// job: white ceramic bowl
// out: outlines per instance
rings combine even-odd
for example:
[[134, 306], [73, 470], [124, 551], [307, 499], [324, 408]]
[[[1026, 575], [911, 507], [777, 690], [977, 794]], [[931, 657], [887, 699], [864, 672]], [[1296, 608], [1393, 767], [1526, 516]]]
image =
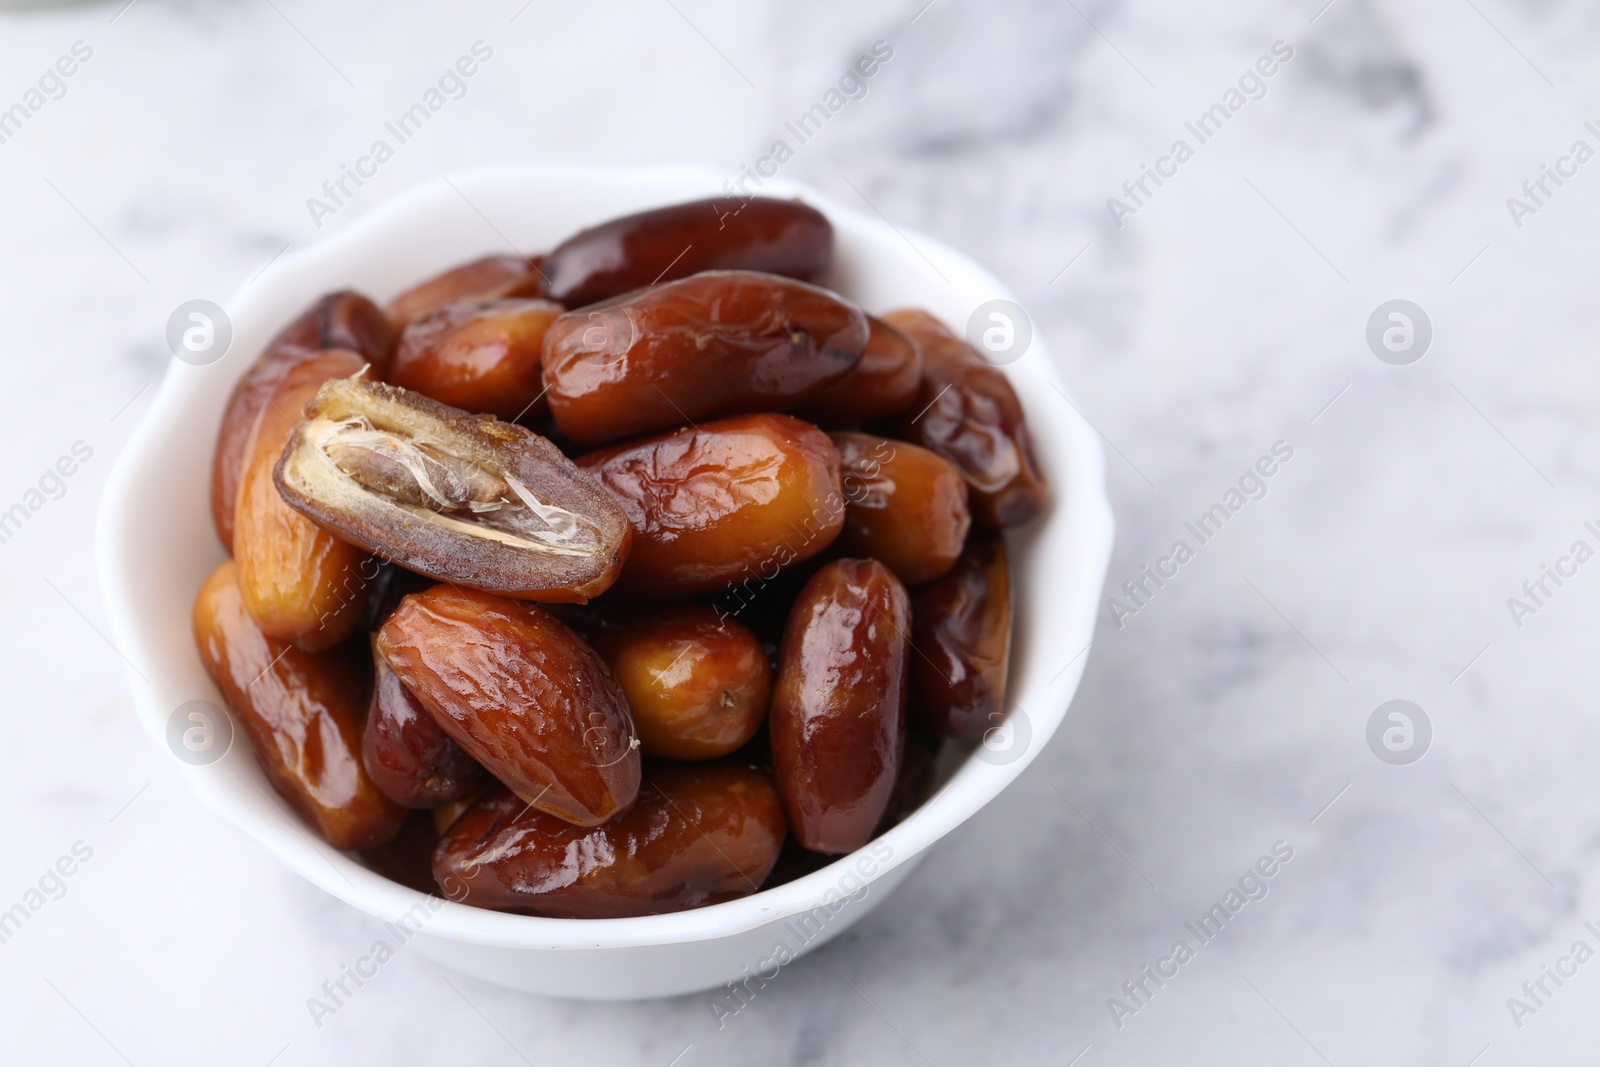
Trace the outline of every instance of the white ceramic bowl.
[[[1013, 721], [966, 759], [946, 745], [943, 786], [921, 809], [866, 848], [802, 878], [732, 902], [676, 914], [591, 921], [518, 916], [479, 909], [420, 894], [384, 878], [317, 838], [271, 790], [243, 740], [213, 764], [179, 766], [201, 798], [308, 879], [355, 908], [421, 933], [397, 935], [451, 968], [523, 991], [590, 999], [630, 999], [683, 993], [766, 972], [838, 935], [890, 894], [928, 848], [991, 800], [1027, 766], [1060, 724], [1085, 665], [1113, 536], [1096, 433], [1068, 401], [1041, 339], [1007, 370], [1022, 398], [1055, 498], [1044, 516], [1010, 537], [1017, 597], [1010, 689]], [[277, 330], [325, 291], [353, 287], [380, 301], [449, 265], [493, 252], [547, 249], [581, 227], [636, 210], [722, 193], [723, 174], [688, 165], [626, 170], [517, 164], [477, 170], [427, 184], [378, 207], [307, 249], [285, 256], [237, 293], [227, 307], [234, 338], [222, 360], [204, 367], [175, 362], [109, 481], [99, 519], [96, 556], [115, 642], [144, 677], [130, 671], [140, 720], [151, 739], [165, 749], [173, 712], [191, 699], [220, 701], [196, 654], [190, 631], [190, 604], [202, 581], [223, 557], [208, 518], [209, 465], [216, 425], [232, 384]], [[763, 194], [802, 196], [833, 220], [838, 258], [829, 284], [874, 312], [910, 305], [928, 308], [960, 331], [980, 302], [1010, 296], [992, 275], [949, 248], [788, 182], [771, 181]]]

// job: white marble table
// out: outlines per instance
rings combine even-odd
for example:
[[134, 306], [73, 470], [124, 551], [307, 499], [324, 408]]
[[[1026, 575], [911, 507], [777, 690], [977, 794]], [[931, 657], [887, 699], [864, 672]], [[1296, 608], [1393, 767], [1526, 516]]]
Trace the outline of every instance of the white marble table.
[[[40, 104], [0, 147], [4, 361], [0, 511], [41, 488], [40, 508], [0, 548], [7, 747], [0, 910], [44, 885], [39, 909], [0, 946], [0, 1013], [6, 1062], [104, 1064], [589, 1063], [674, 1064], [1539, 1064], [1592, 1059], [1600, 970], [1574, 943], [1600, 949], [1600, 731], [1596, 703], [1600, 566], [1571, 555], [1600, 523], [1594, 240], [1600, 218], [1600, 162], [1577, 162], [1574, 141], [1600, 150], [1596, 15], [1579, 0], [1300, 0], [735, 3], [731, 0], [344, 4], [117, 2], [0, 15], [0, 106]], [[318, 1028], [305, 1001], [373, 940], [374, 924], [304, 883], [201, 807], [135, 724], [119, 655], [106, 645], [89, 549], [98, 490], [168, 361], [162, 324], [182, 300], [224, 297], [285, 248], [317, 236], [307, 201], [480, 39], [493, 60], [323, 226], [338, 227], [391, 194], [453, 168], [519, 158], [752, 165], [873, 41], [889, 42], [893, 59], [783, 170], [976, 254], [1023, 296], [1108, 449], [1120, 534], [1110, 593], [1156, 566], [1172, 576], [1107, 615], [1067, 726], [1011, 791], [941, 845], [896, 899], [777, 983], [719, 1031], [703, 998], [614, 1006], [535, 1000], [460, 978], [403, 955]], [[1367, 720], [1389, 699], [1415, 701], [1433, 727], [1425, 759], [1392, 766], [1368, 748]], [[1368, 348], [1368, 316], [1396, 297], [1424, 308], [1433, 338], [1421, 361], [1392, 366]], [[1206, 942], [1189, 929], [1244, 878], [1236, 913]], [[1258, 81], [1245, 75], [1280, 40], [1294, 53]], [[1197, 538], [1186, 526], [1210, 511], [1222, 529]], [[70, 478], [45, 477], [81, 441]], [[1193, 558], [1162, 563], [1184, 539]]]

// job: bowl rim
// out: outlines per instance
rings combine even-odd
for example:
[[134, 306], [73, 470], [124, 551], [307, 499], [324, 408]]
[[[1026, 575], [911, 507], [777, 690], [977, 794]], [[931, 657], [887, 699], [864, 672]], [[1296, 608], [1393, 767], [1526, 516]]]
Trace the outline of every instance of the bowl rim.
[[[799, 878], [725, 903], [661, 915], [599, 920], [559, 919], [499, 912], [460, 904], [392, 882], [312, 835], [275, 795], [244, 805], [224, 786], [223, 763], [196, 767], [173, 758], [195, 792], [219, 815], [260, 842], [305, 878], [352, 906], [389, 921], [412, 920], [429, 934], [482, 945], [545, 949], [614, 949], [702, 941], [736, 935], [855, 896], [884, 873], [920, 857], [927, 848], [985, 806], [1030, 765], [1063, 720], [1088, 658], [1112, 546], [1113, 519], [1105, 488], [1104, 457], [1098, 435], [1073, 402], [1041, 338], [1036, 336], [1025, 358], [1028, 376], [1058, 391], [1067, 404], [1050, 412], [1049, 438], [1062, 446], [1047, 453], [1054, 499], [1045, 515], [1023, 530], [1064, 523], [1072, 537], [1076, 584], [1090, 589], [1074, 603], [1054, 604], [1072, 646], [1084, 648], [1043, 687], [1031, 686], [1032, 709], [1022, 713], [1031, 734], [1020, 756], [1006, 763], [972, 757], [914, 813], [867, 845]], [[724, 173], [695, 164], [619, 167], [558, 163], [508, 163], [443, 174], [376, 205], [303, 248], [285, 254], [231, 296], [225, 308], [235, 323], [278, 309], [294, 305], [280, 294], [312, 265], [354, 256], [386, 232], [477, 194], [561, 183], [574, 189], [662, 190], [656, 204], [724, 193]], [[164, 752], [169, 705], [157, 690], [175, 691], [164, 665], [171, 653], [146, 641], [130, 577], [139, 563], [123, 546], [131, 524], [145, 522], [143, 486], [159, 474], [158, 427], [178, 417], [201, 386], [200, 369], [174, 361], [108, 477], [97, 519], [96, 562], [113, 638], [124, 656], [141, 726]], [[840, 204], [803, 184], [781, 178], [767, 181], [758, 195], [801, 196], [830, 218], [841, 238], [908, 246], [907, 269], [932, 272], [991, 299], [1017, 300], [992, 274], [942, 242]], [[1041, 398], [1018, 389], [1032, 425], [1039, 428]], [[1010, 690], [1021, 689], [1014, 662]], [[137, 658], [151, 673], [147, 679], [134, 665]]]

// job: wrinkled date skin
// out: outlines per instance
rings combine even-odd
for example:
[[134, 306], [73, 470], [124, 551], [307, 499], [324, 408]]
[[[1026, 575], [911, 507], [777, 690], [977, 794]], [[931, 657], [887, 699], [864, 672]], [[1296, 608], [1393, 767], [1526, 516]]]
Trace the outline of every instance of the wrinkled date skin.
[[607, 589], [621, 572], [632, 542], [632, 530], [622, 508], [591, 474], [579, 469], [550, 442], [519, 425], [461, 411], [398, 387], [352, 378], [329, 382], [308, 405], [274, 472], [274, 482], [287, 504], [344, 540], [437, 580], [534, 600], [581, 603]]
[[977, 740], [1002, 723], [1010, 652], [1012, 624], [1012, 594], [1005, 542], [997, 532], [977, 531], [953, 569], [940, 579], [915, 591], [913, 602], [913, 655], [910, 680], [911, 706], [925, 727], [937, 737]]
[[635, 532], [633, 548], [618, 587], [645, 596], [684, 595], [725, 590], [738, 583], [770, 581], [783, 568], [818, 554], [832, 542], [842, 526], [845, 512], [838, 455], [825, 433], [788, 416], [767, 414], [737, 417], [642, 440], [583, 456], [578, 465], [594, 473], [622, 506]]
[[451, 738], [528, 804], [578, 826], [596, 826], [628, 808], [638, 794], [641, 762], [627, 701], [600, 656], [557, 618], [530, 603], [442, 585], [406, 597], [378, 633], [377, 649], [403, 683]]
[[374, 654], [374, 692], [364, 728], [362, 752], [365, 766], [376, 785], [387, 797], [408, 808], [431, 809], [478, 794], [492, 782], [489, 773], [448, 736], [403, 684], [381, 655]]
[[543, 258], [505, 254], [489, 256], [462, 264], [424, 281], [392, 299], [384, 310], [396, 332], [403, 331], [413, 320], [426, 313], [459, 302], [538, 296], [542, 285], [541, 272]]
[[348, 349], [361, 355], [381, 378], [387, 368], [397, 336], [382, 311], [369, 299], [357, 293], [345, 291], [326, 295], [275, 337], [234, 388], [225, 407], [214, 450], [211, 480], [211, 505], [213, 524], [222, 545], [232, 552], [233, 524], [239, 482], [248, 440], [267, 397], [289, 369], [327, 349]]
[[861, 433], [842, 432], [829, 435], [841, 455], [842, 480], [847, 506], [845, 525], [832, 549], [845, 556], [871, 557], [886, 563], [907, 585], [929, 581], [947, 572], [961, 553], [971, 524], [966, 483], [954, 465], [932, 451], [910, 444]]
[[601, 826], [584, 830], [529, 808], [510, 791], [495, 791], [464, 814], [447, 830], [434, 855], [433, 871], [440, 888], [450, 899], [481, 907], [566, 918], [614, 918], [672, 912], [717, 903], [757, 891], [772, 870], [785, 837], [785, 822], [776, 789], [766, 772], [731, 760], [698, 764], [652, 763], [633, 810]]
[[831, 266], [834, 242], [832, 226], [820, 212], [797, 201], [757, 197], [708, 199], [670, 206], [619, 218], [574, 235], [550, 253], [545, 263], [546, 295], [571, 307], [580, 307], [650, 285], [673, 281], [708, 270], [756, 270], [812, 282], [821, 278]]
[[920, 393], [923, 359], [920, 348], [907, 334], [875, 316], [868, 316], [870, 332], [868, 344], [858, 365], [841, 379], [793, 411], [796, 416], [826, 427], [845, 427], [886, 418], [908, 411]]
[[1025, 523], [1041, 512], [1049, 500], [1046, 479], [1037, 462], [1033, 442], [1016, 393], [1002, 372], [979, 358], [964, 341], [927, 312], [897, 310], [884, 318], [916, 340], [922, 351], [924, 363], [921, 391], [913, 410], [921, 414], [901, 421], [895, 433], [942, 455], [958, 467], [969, 484], [973, 517], [981, 526], [1002, 527]]
[[193, 632], [202, 663], [242, 730], [273, 787], [333, 846], [342, 850], [373, 849], [395, 835], [406, 811], [382, 794], [365, 770], [361, 757], [362, 714], [367, 700], [367, 678], [358, 654], [348, 647], [313, 654], [264, 635], [245, 611], [237, 582], [234, 562], [219, 565], [202, 587], [193, 605]]
[[542, 415], [543, 389], [540, 362], [545, 333], [565, 309], [547, 300], [508, 299], [457, 303], [412, 318], [400, 339], [387, 381], [448, 405], [509, 420]]
[[707, 760], [734, 752], [755, 736], [767, 714], [771, 690], [771, 668], [764, 647], [747, 628], [701, 603], [638, 612], [617, 618], [590, 639], [626, 694], [645, 757], [681, 760]]
[[741, 271], [711, 271], [565, 314], [547, 332], [542, 365], [551, 413], [563, 433], [578, 443], [595, 444], [717, 416], [786, 409], [806, 400], [850, 372], [860, 360], [869, 336], [866, 317], [859, 309], [826, 290], [773, 275]]
[[268, 636], [289, 640], [311, 651], [332, 647], [349, 636], [360, 622], [377, 568], [362, 550], [334, 536], [288, 505], [274, 484], [273, 471], [294, 429], [300, 411], [328, 380], [359, 372], [363, 362], [357, 353], [333, 350], [296, 365], [281, 379], [259, 417], [250, 444], [240, 486], [234, 528], [234, 553], [239, 566], [239, 582], [247, 609]]
[[887, 567], [877, 561], [845, 559], [824, 566], [803, 589], [792, 611], [781, 649], [770, 720], [773, 765], [793, 835], [806, 850], [830, 854], [846, 853], [866, 843], [885, 814], [897, 777], [905, 731], [906, 679], [911, 613], [906, 589]]

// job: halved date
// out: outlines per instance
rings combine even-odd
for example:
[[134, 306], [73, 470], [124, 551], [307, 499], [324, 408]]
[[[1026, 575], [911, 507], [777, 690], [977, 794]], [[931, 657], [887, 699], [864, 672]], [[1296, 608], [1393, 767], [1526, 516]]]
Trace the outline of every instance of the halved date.
[[435, 579], [523, 598], [581, 603], [610, 587], [626, 559], [632, 534], [624, 512], [591, 475], [578, 469], [545, 439], [520, 426], [460, 411], [400, 388], [351, 378], [328, 383], [310, 403], [276, 470], [276, 485], [290, 505], [346, 540]]
[[259, 418], [250, 442], [238, 496], [234, 530], [234, 553], [239, 566], [239, 583], [247, 610], [268, 636], [290, 640], [309, 650], [328, 648], [346, 639], [359, 623], [377, 570], [364, 551], [338, 538], [289, 506], [274, 483], [273, 471], [295, 428], [299, 412], [328, 380], [360, 372], [364, 361], [356, 353], [333, 349], [292, 367], [277, 384]]
[[914, 403], [920, 392], [923, 363], [920, 347], [908, 335], [881, 319], [869, 315], [870, 339], [858, 365], [842, 378], [794, 410], [796, 416], [826, 427], [844, 427], [890, 417], [904, 412]]
[[480, 907], [567, 918], [612, 918], [667, 913], [717, 903], [757, 891], [772, 870], [785, 837], [784, 817], [775, 787], [766, 772], [731, 760], [697, 764], [651, 764], [633, 810], [603, 825], [585, 830], [530, 808], [505, 789], [490, 794], [449, 826], [432, 861], [435, 878], [448, 898]]
[[845, 559], [824, 566], [803, 589], [792, 610], [781, 648], [770, 721], [773, 765], [793, 835], [805, 849], [834, 855], [865, 845], [885, 813], [896, 781], [905, 732], [906, 678], [911, 611], [906, 589], [887, 567], [877, 561]]
[[275, 790], [337, 849], [354, 850], [374, 848], [394, 836], [406, 811], [382, 794], [365, 770], [361, 757], [361, 719], [368, 695], [364, 668], [350, 647], [312, 653], [264, 635], [244, 609], [234, 562], [220, 565], [202, 586], [192, 608], [193, 633], [202, 663], [249, 741], [254, 754]]
[[907, 585], [928, 581], [948, 571], [961, 553], [970, 525], [967, 486], [958, 469], [938, 454], [918, 446], [861, 433], [840, 432], [829, 435], [841, 455], [842, 479], [847, 505], [845, 525], [832, 548], [843, 555], [876, 558], [889, 566]]
[[488, 413], [507, 420], [541, 413], [543, 390], [540, 363], [543, 341], [548, 328], [564, 312], [562, 306], [546, 300], [503, 299], [455, 303], [413, 318], [401, 336], [387, 380], [448, 405], [477, 413]]
[[1017, 394], [1003, 373], [977, 356], [966, 342], [925, 311], [896, 311], [884, 318], [916, 340], [923, 353], [922, 389], [915, 406], [919, 414], [899, 421], [895, 434], [927, 447], [954, 463], [969, 483], [973, 519], [983, 526], [1000, 527], [1024, 523], [1042, 511], [1048, 500], [1047, 482], [1035, 456], [1033, 443]]
[[396, 331], [403, 331], [412, 320], [430, 311], [459, 302], [538, 296], [542, 283], [540, 273], [543, 258], [503, 254], [488, 256], [459, 265], [424, 281], [393, 298], [384, 310]]
[[859, 309], [826, 290], [773, 275], [742, 271], [709, 271], [679, 281], [650, 288], [562, 315], [547, 333], [542, 367], [552, 415], [564, 434], [580, 443], [594, 444], [716, 416], [784, 409], [805, 401], [855, 368], [868, 342], [867, 318]]
[[619, 218], [577, 233], [552, 251], [545, 262], [546, 294], [570, 307], [579, 307], [644, 287], [719, 268], [761, 271], [814, 282], [822, 277], [831, 265], [834, 243], [832, 226], [820, 212], [798, 201], [754, 197], [709, 199], [669, 206]]
[[633, 550], [621, 580], [621, 588], [643, 595], [691, 594], [718, 590], [748, 577], [769, 580], [785, 567], [820, 553], [837, 535], [845, 515], [838, 455], [825, 433], [788, 416], [767, 414], [732, 418], [621, 445], [581, 457], [578, 465], [592, 472], [619, 502], [635, 532]]
[[771, 690], [771, 668], [764, 648], [748, 628], [705, 605], [696, 603], [616, 615], [594, 633], [590, 641], [606, 661], [629, 703], [645, 757], [685, 760], [705, 760], [733, 753], [757, 733], [767, 714]]
[[442, 584], [405, 598], [379, 631], [376, 648], [402, 682], [450, 737], [527, 803], [575, 825], [596, 826], [634, 803], [640, 781], [640, 756], [626, 699], [599, 655], [558, 619], [533, 604]]
[[1012, 630], [1012, 593], [1005, 543], [997, 531], [975, 531], [963, 554], [952, 569], [940, 579], [915, 591], [913, 598], [913, 657], [910, 681], [910, 706], [926, 728], [938, 737], [977, 740], [1002, 722]]
[[224, 409], [213, 454], [211, 481], [211, 508], [214, 527], [224, 547], [232, 551], [234, 513], [247, 442], [268, 395], [289, 369], [327, 349], [337, 348], [355, 351], [371, 364], [377, 377], [383, 377], [394, 346], [395, 334], [383, 312], [371, 300], [355, 292], [343, 291], [326, 295], [275, 337], [235, 386]]
[[430, 809], [476, 795], [491, 783], [491, 775], [446, 733], [404, 685], [385, 660], [374, 651], [374, 689], [363, 732], [363, 762], [373, 780], [386, 796], [405, 807]]

